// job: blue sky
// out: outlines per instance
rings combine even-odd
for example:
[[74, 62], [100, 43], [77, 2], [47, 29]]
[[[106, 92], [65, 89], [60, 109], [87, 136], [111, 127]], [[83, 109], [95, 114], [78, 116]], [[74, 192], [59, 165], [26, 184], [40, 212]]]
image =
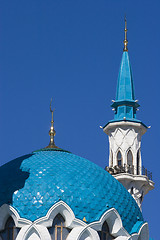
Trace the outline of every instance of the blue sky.
[[0, 7], [0, 131], [1, 135], [0, 149], [1, 153], [0, 164], [3, 164], [19, 156], [48, 145], [49, 141], [48, 131], [50, 126], [50, 119], [49, 104], [52, 96], [55, 109], [56, 145], [92, 161], [104, 168], [108, 163], [108, 138], [98, 126], [104, 125], [114, 117], [110, 107], [111, 101], [115, 96], [117, 79], [123, 48], [124, 30], [124, 15], [127, 15], [128, 26], [129, 54], [132, 67], [135, 89], [135, 94], [141, 106], [137, 116], [141, 120], [147, 125], [152, 125], [142, 139], [142, 157], [144, 166], [153, 172], [153, 179], [155, 183], [155, 189], [146, 196], [143, 205], [143, 216], [149, 222], [150, 236], [158, 240], [159, 230], [158, 216], [160, 212], [159, 172], [160, 166], [159, 159], [160, 139], [159, 116], [160, 118], [159, 107], [160, 103], [159, 98], [160, 81], [159, 77], [160, 35], [159, 25], [160, 21], [159, 9], [160, 5], [159, 0], [131, 0], [31, 0], [0, 0]]

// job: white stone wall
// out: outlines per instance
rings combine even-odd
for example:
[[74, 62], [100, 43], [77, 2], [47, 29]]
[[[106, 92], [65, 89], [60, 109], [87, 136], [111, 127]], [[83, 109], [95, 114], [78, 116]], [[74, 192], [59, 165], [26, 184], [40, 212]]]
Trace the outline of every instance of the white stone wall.
[[118, 165], [117, 161], [117, 157], [118, 151], [120, 151], [122, 156], [122, 165], [126, 164], [127, 166], [127, 154], [129, 150], [132, 152], [133, 158], [134, 174], [136, 174], [137, 170], [137, 154], [139, 150], [139, 166], [141, 171], [142, 166], [141, 153], [140, 148], [141, 150], [141, 139], [142, 135], [146, 132], [146, 128], [141, 124], [140, 123], [128, 122], [123, 121], [121, 122], [116, 122], [108, 124], [104, 129], [104, 131], [109, 137], [109, 145], [110, 149], [109, 162], [109, 166], [112, 167], [112, 160], [113, 162], [113, 166], [114, 166]]

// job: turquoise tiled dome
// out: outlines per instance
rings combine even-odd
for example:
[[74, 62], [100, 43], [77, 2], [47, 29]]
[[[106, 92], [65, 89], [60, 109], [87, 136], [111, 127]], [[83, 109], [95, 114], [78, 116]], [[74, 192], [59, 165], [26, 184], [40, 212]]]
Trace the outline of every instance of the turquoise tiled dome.
[[95, 164], [83, 158], [62, 150], [40, 150], [31, 154], [20, 157], [0, 167], [0, 205], [7, 203], [13, 206], [18, 212], [21, 217], [33, 221], [41, 217], [45, 216], [50, 207], [57, 202], [61, 200], [67, 203], [71, 208], [77, 218], [83, 220], [84, 216], [88, 223], [99, 220], [103, 213], [110, 208], [115, 208], [121, 216], [123, 225], [129, 233], [138, 221], [143, 221], [143, 218], [140, 209], [134, 200], [124, 187], [113, 177], [107, 172]]

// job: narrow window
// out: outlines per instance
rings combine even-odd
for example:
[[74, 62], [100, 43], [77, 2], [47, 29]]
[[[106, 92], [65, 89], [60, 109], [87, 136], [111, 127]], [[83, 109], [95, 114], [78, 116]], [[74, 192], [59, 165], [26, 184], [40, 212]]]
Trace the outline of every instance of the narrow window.
[[117, 164], [118, 166], [122, 166], [122, 156], [120, 151], [118, 151], [117, 156]]
[[20, 229], [16, 228], [15, 224], [12, 218], [10, 216], [5, 225], [5, 229], [4, 230], [0, 232], [0, 236], [2, 239], [3, 240], [15, 240], [18, 234], [19, 230]]
[[130, 166], [134, 165], [133, 164], [133, 156], [131, 150], [129, 150], [127, 154], [127, 164]]
[[110, 234], [109, 232], [109, 228], [107, 223], [105, 221], [102, 227], [102, 230], [98, 232], [100, 239], [101, 240], [112, 240], [113, 238]]
[[140, 173], [140, 150], [138, 150], [137, 155], [137, 175], [141, 174]]
[[110, 156], [110, 166], [113, 167], [113, 153], [111, 149]]
[[65, 220], [64, 219], [60, 214], [58, 214], [53, 221], [52, 227], [50, 229], [49, 227], [49, 232], [51, 236], [51, 239], [54, 240], [66, 240], [67, 237], [70, 231], [70, 229], [66, 228], [64, 225]]

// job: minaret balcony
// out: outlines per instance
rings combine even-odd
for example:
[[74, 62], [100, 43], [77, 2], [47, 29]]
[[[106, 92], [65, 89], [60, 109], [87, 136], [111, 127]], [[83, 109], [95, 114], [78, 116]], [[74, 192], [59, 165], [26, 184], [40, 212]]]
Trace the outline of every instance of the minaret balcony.
[[133, 175], [140, 175], [147, 176], [149, 180], [153, 181], [152, 180], [152, 172], [148, 171], [144, 166], [138, 168], [133, 165], [132, 166], [130, 165], [125, 164], [123, 165], [119, 165], [121, 166], [116, 165], [112, 167], [105, 167], [105, 170], [111, 174], [112, 175], [127, 173]]

